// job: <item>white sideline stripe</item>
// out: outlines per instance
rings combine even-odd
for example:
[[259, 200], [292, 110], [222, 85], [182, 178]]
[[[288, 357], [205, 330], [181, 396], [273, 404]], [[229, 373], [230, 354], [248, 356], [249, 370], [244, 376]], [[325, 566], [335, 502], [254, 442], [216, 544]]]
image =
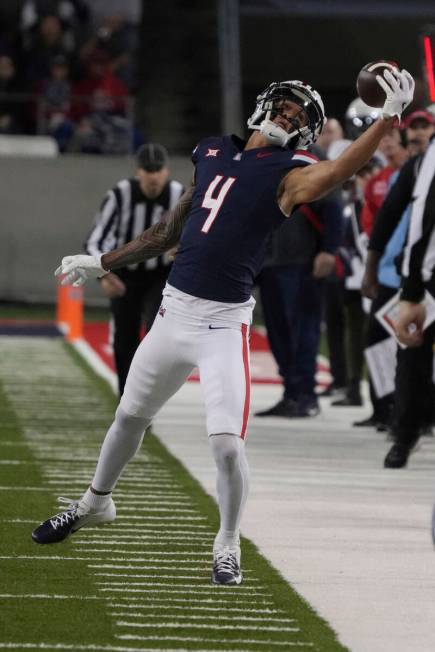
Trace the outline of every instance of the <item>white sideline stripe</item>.
[[118, 492], [114, 493], [114, 498], [116, 502], [120, 498], [136, 498], [144, 500], [153, 498], [160, 499], [161, 497], [168, 498], [173, 497], [182, 500], [190, 502], [192, 500], [188, 497], [186, 497], [182, 494], [175, 492], [168, 492], [164, 491], [160, 492], [155, 491], [159, 488], [155, 487], [154, 493], [146, 493], [136, 494], [128, 492]]
[[8, 490], [17, 491], [29, 491], [36, 492], [34, 491], [47, 492], [52, 492], [52, 488], [46, 488], [27, 486], [23, 486], [15, 485], [13, 486], [0, 486], [0, 491], [10, 491]]
[[[138, 541], [127, 541], [111, 539], [109, 536], [105, 538], [87, 538], [87, 540], [79, 540], [75, 542], [78, 545], [88, 545], [89, 543], [93, 545], [103, 545], [107, 547], [126, 546], [140, 546], [144, 542]], [[202, 548], [211, 546], [208, 538], [207, 541], [203, 543], [197, 543], [189, 542], [189, 548]], [[168, 546], [167, 541], [156, 541], [155, 536], [147, 538], [152, 540], [154, 546]], [[171, 545], [186, 547], [186, 541], [185, 537], [182, 537], [182, 543], [175, 542]]]
[[[175, 580], [197, 580], [204, 581], [204, 575], [189, 575], [185, 576], [173, 574], [171, 575], [167, 575], [145, 574], [113, 573], [102, 572], [100, 573], [94, 573], [94, 576], [105, 577], [115, 577], [119, 578], [124, 577], [137, 579], [142, 578], [168, 579], [172, 581]], [[259, 584], [259, 581], [253, 578], [245, 578], [244, 582], [249, 582]], [[208, 567], [204, 569], [206, 571]]]
[[[176, 555], [203, 557], [211, 558], [211, 552], [179, 552], [173, 551], [169, 552], [152, 550], [134, 551], [128, 550], [129, 555], [165, 555], [169, 556], [165, 559], [152, 558], [150, 559], [142, 558], [124, 558], [125, 560], [134, 561], [151, 561], [156, 562], [160, 561], [167, 562], [168, 560], [178, 564], [179, 563], [191, 563], [197, 559], [179, 560]], [[117, 550], [106, 550], [98, 548], [89, 548], [86, 552], [95, 552], [99, 553], [106, 552], [113, 553]], [[204, 560], [198, 559], [199, 562]]]
[[[67, 488], [76, 485], [82, 488], [84, 481], [82, 480], [65, 480], [65, 482], [61, 482], [58, 480], [46, 480], [46, 483], [58, 486]], [[136, 485], [140, 487], [149, 485], [154, 488], [156, 484], [156, 480], [148, 480], [145, 478], [139, 481], [128, 481], [127, 476], [123, 484], [125, 485], [127, 484]], [[167, 484], [160, 482], [157, 484], [163, 489], [170, 489], [179, 488], [180, 484], [173, 482]], [[89, 476], [87, 479], [87, 484], [89, 484]]]
[[[160, 575], [156, 576], [155, 574], [139, 574], [117, 573], [108, 573], [104, 572], [98, 573], [94, 573], [94, 577], [114, 577], [119, 578], [124, 577], [137, 579], [152, 578], [162, 580], [166, 579], [173, 580], [197, 580], [204, 581], [204, 575], [190, 575], [184, 576], [178, 575]], [[112, 583], [106, 583], [110, 585]]]
[[[124, 584], [123, 588], [100, 588], [100, 592], [110, 592], [115, 593], [119, 592], [126, 593], [157, 593], [174, 595], [178, 594], [185, 595], [185, 590], [181, 591], [168, 589], [144, 589], [128, 588]], [[218, 587], [205, 590], [208, 587], [199, 587], [196, 585], [188, 588], [202, 589], [201, 596], [206, 592], [216, 595], [218, 591]], [[249, 591], [251, 596], [260, 596], [272, 598], [271, 594], [264, 592]], [[239, 585], [237, 588], [237, 594], [241, 593]], [[198, 598], [197, 602], [202, 602], [202, 599]], [[230, 597], [234, 597], [233, 593], [227, 596]]]
[[300, 627], [289, 627], [263, 626], [259, 627], [252, 625], [227, 625], [220, 623], [216, 625], [210, 624], [195, 624], [181, 622], [155, 623], [131, 623], [127, 621], [117, 621], [116, 624], [123, 627], [144, 628], [143, 629], [154, 628], [158, 629], [165, 628], [173, 628], [175, 629], [188, 627], [190, 629], [204, 629], [213, 630], [252, 631], [285, 632], [300, 632]]
[[[154, 647], [150, 648], [139, 647], [132, 647], [105, 645], [101, 645], [91, 644], [87, 645], [52, 643], [4, 643], [0, 642], [0, 649], [31, 649], [54, 650], [84, 650], [108, 652], [158, 652], [159, 648]], [[204, 649], [196, 648], [196, 652], [222, 652], [221, 648], [217, 649], [208, 647]], [[186, 652], [186, 648], [164, 648], [164, 652]], [[245, 648], [228, 648], [225, 652], [250, 652]]]
[[0, 446], [19, 446], [28, 447], [28, 443], [26, 442], [17, 442], [13, 440], [3, 440], [1, 441], [0, 442]]
[[[110, 531], [112, 533], [116, 532], [125, 533], [126, 528], [133, 528], [134, 533], [144, 531], [144, 532], [160, 534], [169, 532], [180, 533], [205, 534], [204, 530], [212, 532], [209, 526], [207, 525], [194, 524], [190, 526], [184, 526], [181, 524], [167, 524], [159, 526], [156, 524], [152, 524], [151, 526], [134, 524], [132, 523], [124, 523], [121, 525], [117, 525], [116, 522], [111, 524]], [[86, 532], [95, 532], [99, 531], [98, 525], [94, 527], [86, 527]], [[30, 520], [27, 522], [35, 522]]]
[[[249, 622], [268, 622], [289, 623], [293, 623], [297, 621], [295, 619], [279, 618], [273, 618], [268, 615], [263, 617], [249, 616], [242, 616], [213, 616], [213, 621], [216, 622], [226, 621]], [[122, 612], [111, 612], [111, 616], [135, 618], [144, 618], [145, 615], [147, 619], [162, 619], [173, 618], [173, 614], [167, 615], [162, 615]], [[189, 621], [194, 620], [205, 620], [210, 617], [206, 615], [189, 615], [182, 619], [188, 627], [189, 625]], [[134, 624], [134, 626], [142, 626], [138, 624]], [[166, 626], [170, 626], [169, 622]]]
[[151, 520], [158, 521], [171, 521], [172, 524], [176, 521], [182, 521], [183, 523], [186, 521], [208, 521], [207, 517], [199, 516], [186, 516], [178, 518], [175, 516], [147, 516], [149, 517], [144, 516], [124, 515], [120, 514], [117, 518], [117, 520], [133, 520], [146, 522]]
[[24, 465], [37, 464], [37, 462], [14, 460], [10, 460], [2, 459], [4, 460], [0, 460], [0, 465]]
[[[79, 473], [66, 468], [62, 471], [53, 472], [44, 470], [44, 475], [53, 480], [60, 477], [60, 480], [65, 480], [65, 473], [68, 473], [68, 482], [89, 482], [89, 473], [82, 471]], [[171, 473], [167, 473], [163, 471], [155, 472], [146, 471], [143, 475], [133, 475], [130, 473], [125, 475], [125, 482], [142, 482], [146, 479], [149, 484], [151, 480], [156, 484], [157, 482], [160, 486], [160, 479], [165, 477], [165, 480], [171, 480], [173, 477]]]
[[[268, 618], [272, 614], [285, 613], [275, 609], [254, 609], [229, 606], [225, 610], [225, 607], [199, 606], [189, 606], [189, 611], [214, 611], [222, 612], [227, 611], [230, 613], [237, 612], [248, 613], [267, 614]], [[131, 609], [154, 610], [158, 609], [165, 610], [181, 610], [186, 611], [186, 607], [182, 606], [150, 603], [146, 603], [130, 604], [107, 603], [109, 607], [121, 609]], [[234, 619], [238, 619], [240, 617], [235, 615]], [[295, 621], [295, 619], [288, 619], [289, 621]], [[155, 602], [159, 602], [159, 600], [155, 598]], [[129, 613], [125, 611], [125, 616]], [[231, 618], [225, 616], [226, 619]], [[282, 621], [280, 618], [276, 620]], [[117, 615], [114, 612], [113, 615]], [[134, 614], [128, 614], [133, 616]]]
[[[118, 565], [106, 566], [109, 568], [125, 570], [126, 569], [145, 571], [157, 570], [158, 571], [181, 571], [186, 572], [191, 571], [194, 573], [200, 571], [207, 571], [211, 568], [209, 563], [201, 565], [202, 561], [194, 566], [185, 566], [180, 569], [176, 569], [176, 562], [169, 564], [156, 566], [141, 564], [140, 566]], [[106, 567], [103, 565], [88, 565], [88, 568], [100, 569]], [[180, 576], [174, 575], [175, 579]], [[116, 574], [118, 577], [123, 575]], [[98, 573], [95, 575], [104, 575]], [[152, 576], [157, 577], [154, 573]]]
[[[155, 529], [153, 524], [148, 527], [145, 526], [141, 527], [132, 527], [131, 530], [132, 534], [128, 536], [137, 537], [146, 534], [152, 535], [156, 538], [161, 536], [165, 538], [180, 535], [184, 535], [188, 536], [205, 538], [206, 537], [213, 537], [214, 533], [208, 530], [208, 528], [198, 530], [196, 528], [183, 529], [173, 528]], [[112, 525], [110, 528], [110, 535], [123, 535], [127, 531], [125, 527], [121, 528], [117, 528]], [[99, 526], [92, 528], [86, 528], [86, 532], [92, 533], [94, 535], [100, 533]]]
[[[130, 511], [146, 511], [144, 507], [145, 505], [154, 509], [148, 511], [155, 511], [155, 507], [160, 507], [160, 511], [167, 511], [168, 507], [172, 511], [183, 511], [187, 508], [193, 511], [198, 511], [197, 507], [191, 502], [171, 500], [172, 501], [164, 501], [157, 499], [149, 499], [145, 492], [141, 500], [129, 501], [116, 498], [115, 500], [117, 507], [127, 510], [128, 507]], [[180, 510], [175, 508], [177, 507], [183, 508]]]
[[[136, 565], [104, 564], [88, 564], [88, 568], [99, 569], [97, 570], [105, 569], [116, 570], [114, 569], [127, 570], [140, 570], [150, 568], [150, 569], [167, 570], [171, 570], [174, 566], [174, 564], [166, 564], [165, 568], [158, 566], [145, 567], [142, 565]], [[202, 568], [209, 568], [209, 565], [204, 564]], [[179, 570], [185, 571], [187, 569], [185, 568]], [[193, 569], [198, 570], [196, 565]]]
[[[249, 644], [266, 646], [285, 646], [308, 647], [312, 648], [315, 644], [301, 641], [292, 642], [286, 641], [281, 642], [262, 639], [238, 639], [235, 641], [232, 639], [224, 639], [220, 638], [219, 640], [209, 638], [191, 637], [182, 636], [178, 637], [170, 636], [143, 636], [127, 634], [122, 635], [117, 635], [116, 638], [123, 640], [151, 641], [157, 641], [196, 642], [204, 644], [208, 642], [212, 643], [229, 644], [236, 642], [239, 644]], [[244, 652], [246, 652], [246, 648], [244, 648]]]
[[[133, 609], [138, 607], [144, 609], [172, 609], [185, 610], [184, 602], [199, 602], [198, 600], [185, 599], [179, 598], [159, 598], [155, 597], [152, 604], [148, 600], [145, 602], [131, 602], [131, 598], [124, 598], [129, 601], [128, 604], [108, 602], [108, 607], [121, 608], [129, 608]], [[243, 607], [234, 607], [231, 605], [227, 606], [228, 602], [212, 598], [205, 598], [200, 600], [200, 606], [189, 605], [189, 610], [200, 611], [198, 610], [217, 611], [241, 612], [246, 613], [280, 613], [279, 610], [267, 608], [261, 609], [252, 609]], [[215, 605], [219, 603], [226, 606], [203, 606], [203, 602], [209, 602]], [[177, 602], [183, 602], [183, 606], [173, 605]], [[267, 604], [269, 603], [260, 601], [259, 604]], [[164, 602], [162, 604], [155, 604]], [[171, 604], [167, 604], [169, 601]]]
[[[151, 541], [156, 543], [156, 545], [166, 545], [170, 542], [183, 541], [186, 545], [186, 534], [191, 535], [194, 533], [185, 533], [181, 532], [181, 536], [175, 536], [171, 533], [160, 533], [160, 540], [156, 541], [158, 534], [154, 533], [141, 534], [137, 535], [118, 535], [115, 540], [120, 543], [125, 542], [126, 545], [140, 545], [141, 542], [146, 541]], [[195, 543], [192, 545], [209, 545], [214, 538], [214, 536], [211, 532], [210, 534], [204, 534], [203, 536], [195, 534]], [[105, 539], [87, 537], [87, 541], [91, 543], [105, 542], [110, 545], [113, 539], [111, 532]], [[191, 546], [192, 542], [189, 542], [189, 546]]]
[[[98, 561], [135, 562], [141, 561], [141, 559], [133, 558], [122, 558], [115, 557], [111, 558], [103, 557], [76, 557], [53, 555], [48, 556], [40, 555], [10, 555], [8, 556], [0, 556], [0, 559], [9, 560], [32, 560], [63, 561], [67, 560], [76, 561]], [[130, 568], [136, 570], [144, 569], [165, 570], [170, 570], [175, 564], [184, 563], [191, 563], [196, 560], [187, 560], [183, 562], [175, 559], [170, 563], [166, 560], [156, 560], [156, 563], [164, 563], [167, 567], [157, 566], [147, 566], [145, 565], [135, 566], [100, 564], [91, 564], [87, 566], [90, 568], [115, 568], [126, 569]], [[179, 570], [186, 570], [190, 569], [198, 571], [198, 565], [185, 568]], [[205, 560], [197, 560], [197, 564], [201, 564]], [[147, 562], [152, 561], [144, 558], [142, 561]], [[202, 568], [209, 568], [208, 564]], [[245, 574], [250, 571], [244, 571]]]
[[107, 366], [92, 348], [85, 340], [81, 338], [72, 342], [72, 345], [76, 350], [86, 361], [95, 372], [98, 375], [102, 378], [107, 381], [114, 393], [116, 394], [118, 390], [118, 383], [116, 374]]
[[91, 600], [99, 600], [103, 599], [99, 596], [68, 595], [48, 594], [0, 594], [1, 599], [5, 598], [10, 599], [22, 599], [26, 598], [33, 599], [57, 599], [61, 600], [66, 599]]
[[198, 510], [196, 509], [185, 508], [173, 509], [170, 507], [166, 508], [160, 507], [150, 507], [148, 506], [138, 507], [122, 505], [122, 510], [126, 512], [130, 511], [141, 512], [157, 512], [180, 513], [190, 513], [192, 514], [197, 513]]
[[[213, 586], [205, 585], [199, 585], [195, 583], [171, 584], [167, 582], [140, 582], [112, 581], [110, 581], [98, 581], [95, 583], [99, 586], [111, 588], [114, 587], [120, 587], [124, 586], [129, 587], [160, 587], [182, 589], [180, 588], [189, 589], [193, 588], [196, 590], [205, 591], [215, 593], [217, 589]], [[258, 587], [250, 587], [243, 585], [237, 587], [237, 593], [253, 593]], [[270, 595], [264, 592], [263, 591], [261, 595]]]

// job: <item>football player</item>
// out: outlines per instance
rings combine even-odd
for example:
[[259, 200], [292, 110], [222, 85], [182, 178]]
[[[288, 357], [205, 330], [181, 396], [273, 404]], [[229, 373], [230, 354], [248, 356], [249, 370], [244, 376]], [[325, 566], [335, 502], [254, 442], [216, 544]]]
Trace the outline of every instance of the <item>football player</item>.
[[130, 243], [101, 256], [66, 256], [55, 274], [64, 275], [62, 283], [78, 286], [91, 277], [100, 277], [112, 270], [159, 255], [178, 244], [178, 252], [165, 288], [161, 308], [152, 328], [137, 350], [128, 375], [125, 390], [104, 441], [91, 485], [80, 499], [36, 528], [32, 536], [37, 543], [45, 544], [59, 541], [80, 528], [114, 520], [116, 513], [112, 492], [124, 468], [140, 446], [144, 432], [158, 410], [179, 389], [195, 366], [199, 368], [206, 410], [206, 423], [211, 448], [217, 467], [217, 490], [221, 524], [214, 543], [213, 583], [230, 585], [241, 583], [239, 527], [248, 487], [248, 467], [245, 455], [245, 446], [250, 396], [249, 353], [248, 339], [254, 300], [251, 295], [253, 280], [260, 270], [268, 234], [299, 205], [318, 199], [353, 175], [372, 155], [382, 138], [413, 98], [414, 80], [405, 70], [385, 73], [386, 98], [381, 117], [336, 160], [319, 162], [305, 149], [320, 135], [325, 119], [322, 98], [312, 87], [300, 81], [273, 82], [258, 96], [256, 107], [247, 124], [252, 133], [246, 143], [235, 136], [213, 137], [202, 140], [192, 153], [195, 172], [193, 185], [182, 197], [168, 220], [154, 225]]

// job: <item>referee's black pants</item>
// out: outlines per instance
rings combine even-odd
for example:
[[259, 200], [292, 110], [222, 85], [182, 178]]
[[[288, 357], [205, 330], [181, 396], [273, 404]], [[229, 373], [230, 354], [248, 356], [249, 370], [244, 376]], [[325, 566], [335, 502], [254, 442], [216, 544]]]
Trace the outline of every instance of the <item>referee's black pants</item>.
[[392, 425], [392, 434], [395, 442], [410, 448], [415, 444], [424, 428], [429, 427], [434, 423], [434, 408], [435, 402], [433, 376], [433, 348], [435, 337], [435, 321], [424, 332], [422, 345], [418, 347], [405, 349], [398, 347], [395, 386], [395, 392]]
[[170, 268], [160, 268], [144, 272], [141, 280], [127, 278], [120, 273], [119, 275], [126, 285], [126, 293], [122, 297], [111, 299], [110, 303], [114, 329], [113, 344], [115, 361], [118, 378], [119, 395], [122, 395], [132, 359], [137, 348], [142, 338], [143, 325], [146, 333], [150, 330], [162, 300], [162, 293]]

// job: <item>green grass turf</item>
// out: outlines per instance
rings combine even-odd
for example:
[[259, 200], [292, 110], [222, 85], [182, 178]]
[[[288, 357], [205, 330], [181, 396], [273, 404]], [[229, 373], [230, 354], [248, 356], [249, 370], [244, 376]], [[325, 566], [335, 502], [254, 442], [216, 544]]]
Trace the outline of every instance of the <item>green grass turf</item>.
[[[241, 587], [211, 587], [209, 552], [218, 523], [216, 503], [154, 436], [148, 434], [138, 456], [128, 467], [117, 488], [118, 495], [139, 495], [139, 505], [145, 512], [128, 512], [121, 498], [118, 505], [119, 518], [140, 513], [149, 519], [149, 530], [157, 531], [154, 536], [130, 547], [128, 538], [121, 547], [109, 549], [118, 535], [112, 533], [122, 520], [104, 528], [79, 532], [59, 545], [39, 546], [30, 541], [32, 525], [53, 513], [53, 496], [65, 494], [77, 497], [76, 483], [86, 486], [80, 476], [91, 477], [102, 436], [113, 414], [115, 399], [108, 386], [91, 371], [74, 350], [58, 341], [26, 338], [0, 338], [0, 379], [3, 383], [0, 399], [0, 453], [2, 459], [20, 464], [1, 464], [1, 486], [13, 489], [2, 490], [0, 556], [1, 577], [7, 578], [0, 589], [0, 594], [53, 596], [46, 598], [0, 598], [0, 649], [12, 644], [48, 644], [48, 651], [60, 643], [90, 649], [97, 644], [107, 649], [170, 650], [237, 650], [241, 652], [280, 650], [315, 650], [319, 652], [336, 652], [344, 650], [329, 627], [298, 595], [247, 539], [242, 540], [243, 564], [246, 580]], [[199, 547], [195, 537], [181, 536], [181, 541], [171, 534], [172, 515], [167, 525], [152, 520], [170, 514], [165, 506], [165, 482], [185, 501], [195, 518], [202, 518], [205, 544]], [[153, 562], [153, 570], [142, 570], [155, 558], [162, 558], [166, 552], [181, 560], [198, 555], [198, 550], [206, 552], [191, 574], [199, 577], [185, 580], [182, 563]], [[270, 610], [256, 630], [243, 617], [254, 614], [247, 609]], [[107, 565], [123, 567], [110, 570], [114, 577], [99, 575]], [[293, 619], [291, 626], [299, 628], [298, 632], [286, 631], [285, 619]], [[123, 576], [142, 573], [151, 575], [147, 580]], [[122, 532], [130, 536], [136, 533], [134, 522]], [[64, 470], [64, 476], [49, 475], [59, 468]], [[219, 606], [223, 612], [199, 611]], [[102, 590], [101, 580], [115, 582]], [[29, 485], [43, 491], [24, 491]], [[228, 614], [239, 616], [239, 620], [228, 620]], [[106, 543], [95, 543], [95, 536], [101, 537]], [[137, 614], [135, 619], [116, 613]], [[66, 599], [54, 599], [56, 595], [71, 596]], [[247, 629], [234, 629], [236, 623]]]

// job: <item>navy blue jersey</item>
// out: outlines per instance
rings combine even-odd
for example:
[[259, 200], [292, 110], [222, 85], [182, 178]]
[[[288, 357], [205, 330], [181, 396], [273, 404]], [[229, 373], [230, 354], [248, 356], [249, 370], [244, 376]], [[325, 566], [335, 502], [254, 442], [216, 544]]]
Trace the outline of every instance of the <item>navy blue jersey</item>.
[[183, 231], [175, 261], [168, 279], [169, 284], [184, 292], [203, 299], [232, 303], [244, 302], [250, 298], [253, 282], [263, 264], [267, 235], [285, 219], [277, 204], [277, 189], [282, 178], [289, 170], [315, 162], [316, 157], [305, 151], [293, 151], [274, 146], [244, 150], [245, 143], [234, 136], [203, 139], [193, 152], [192, 159], [195, 165], [195, 189], [192, 200], [192, 207]]

